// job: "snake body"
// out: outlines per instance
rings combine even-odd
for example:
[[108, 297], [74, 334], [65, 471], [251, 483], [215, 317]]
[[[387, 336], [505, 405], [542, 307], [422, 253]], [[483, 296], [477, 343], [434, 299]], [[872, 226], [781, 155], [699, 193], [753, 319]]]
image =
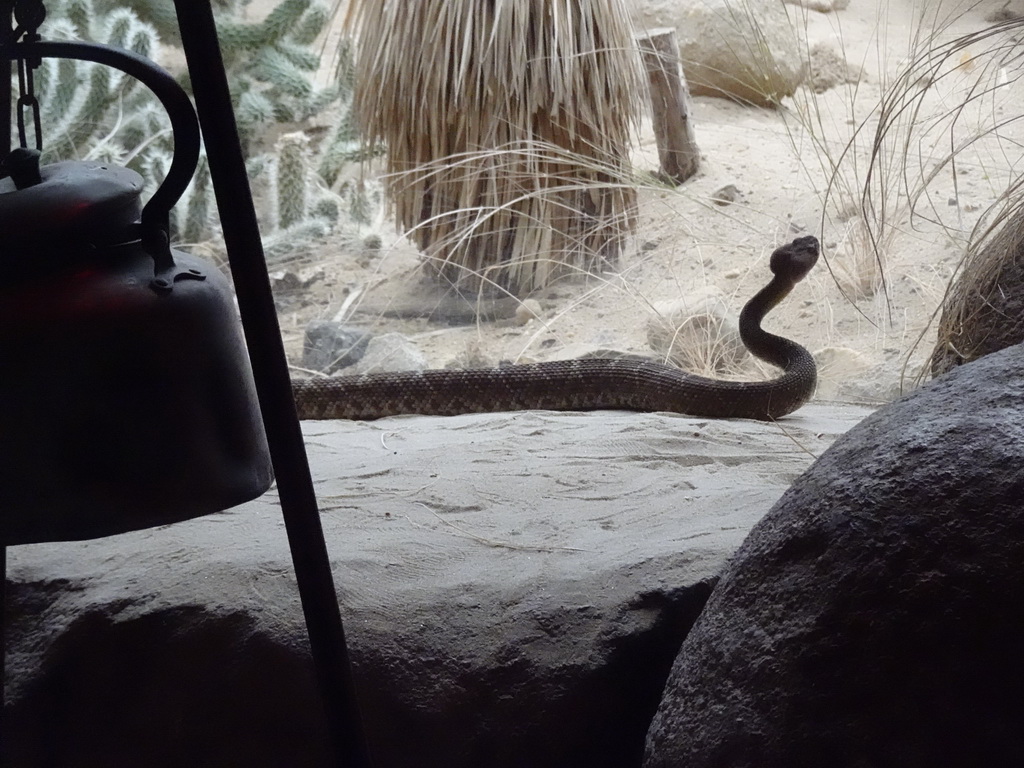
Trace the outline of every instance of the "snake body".
[[767, 381], [739, 382], [712, 379], [654, 362], [620, 359], [578, 359], [472, 370], [434, 370], [293, 380], [293, 393], [300, 419], [372, 419], [401, 414], [449, 415], [534, 409], [561, 410], [613, 409], [675, 412], [700, 417], [774, 419], [799, 409], [813, 394], [816, 384], [816, 365], [810, 353], [797, 343], [762, 330], [762, 318], [783, 299], [816, 263], [820, 249], [817, 239], [807, 235], [773, 251], [769, 264], [774, 278], [746, 304], [740, 316], [739, 331], [744, 344], [756, 356], [784, 370], [780, 377]]

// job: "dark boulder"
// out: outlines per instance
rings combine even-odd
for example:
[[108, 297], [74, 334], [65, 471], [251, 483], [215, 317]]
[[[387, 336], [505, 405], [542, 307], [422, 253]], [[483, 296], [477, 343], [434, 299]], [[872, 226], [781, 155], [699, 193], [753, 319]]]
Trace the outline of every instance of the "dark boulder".
[[1018, 345], [964, 366], [879, 411], [842, 437], [795, 483], [744, 541], [681, 649], [647, 738], [644, 768], [784, 768], [1024, 766], [1024, 348]]

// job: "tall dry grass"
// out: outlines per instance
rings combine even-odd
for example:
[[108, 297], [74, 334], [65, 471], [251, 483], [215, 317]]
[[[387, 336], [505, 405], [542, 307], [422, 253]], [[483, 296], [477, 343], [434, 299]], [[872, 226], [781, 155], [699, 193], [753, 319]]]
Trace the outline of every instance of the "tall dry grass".
[[[955, 34], [950, 31], [982, 6], [981, 2], [940, 1], [909, 3], [917, 14], [904, 42], [907, 52], [892, 76], [885, 60], [890, 32], [882, 12], [879, 22], [878, 69], [883, 96], [865, 111], [859, 79], [843, 86], [846, 96], [837, 106], [831, 94], [822, 95], [806, 89], [799, 92], [783, 114], [791, 121], [794, 146], [811, 145], [809, 173], [824, 180], [821, 229], [838, 228], [838, 248], [827, 257], [835, 280], [848, 299], [855, 301], [887, 290], [886, 277], [890, 255], [900, 238], [919, 236], [923, 247], [938, 237], [969, 251], [981, 232], [960, 220], [950, 221], [950, 208], [959, 197], [959, 182], [968, 165], [987, 174], [997, 164], [1006, 127], [1021, 116], [1019, 111], [1004, 118], [1000, 113], [1023, 49], [1012, 33], [1022, 21], [993, 22], [971, 34]], [[1014, 197], [1012, 181], [991, 210], [980, 217], [984, 221]], [[850, 128], [845, 140], [839, 141], [822, 126], [846, 124]], [[1013, 150], [1003, 159], [1012, 166]]]
[[364, 140], [386, 144], [386, 185], [397, 225], [415, 241], [434, 274], [467, 292], [489, 284], [521, 295], [544, 285], [564, 270], [591, 270], [616, 261], [634, 224], [636, 192], [628, 182], [628, 150], [644, 93], [638, 59], [622, 0], [461, 0], [402, 2], [350, 0], [346, 22], [358, 41], [356, 105]]
[[[824, 177], [820, 229], [838, 228], [838, 247], [827, 264], [842, 293], [852, 302], [886, 291], [885, 276], [889, 251], [929, 197], [931, 184], [955, 159], [956, 151], [942, 151], [936, 137], [949, 129], [972, 86], [959, 83], [949, 90], [953, 110], [935, 104], [947, 96], [935, 97], [943, 82], [959, 71], [959, 61], [951, 63], [940, 42], [972, 6], [955, 0], [900, 1], [898, 5], [909, 6], [915, 19], [900, 37], [888, 24], [890, 2], [880, 2], [873, 63], [867, 56], [858, 60], [847, 49], [840, 25], [837, 37], [840, 57], [851, 62], [858, 75], [836, 89], [844, 96], [837, 101], [833, 92], [821, 94], [807, 88], [798, 91], [783, 112], [798, 152], [808, 144], [813, 151], [800, 154], [811, 158], [807, 169], [813, 181]], [[863, 71], [874, 68], [883, 94], [876, 102], [864, 103]], [[845, 138], [825, 126], [848, 126]], [[893, 74], [893, 50], [903, 59]]]
[[[907, 220], [914, 228], [943, 232], [962, 254], [932, 315], [937, 339], [918, 380], [1024, 339], [1023, 297], [1024, 279], [1024, 174], [1019, 167], [1022, 109], [1021, 73], [1024, 66], [1023, 18], [1011, 16], [990, 22], [979, 30], [943, 41], [928, 38], [886, 92], [876, 134], [873, 168], [896, 169], [894, 191], [907, 201]], [[970, 225], [950, 226], [945, 221], [950, 204], [959, 201], [961, 177], [970, 169], [980, 171], [996, 185], [994, 201]], [[947, 94], [941, 110], [931, 116], [924, 110], [930, 93]], [[884, 214], [886, 201], [871, 196], [872, 186], [865, 184], [865, 205]], [[933, 187], [940, 178], [952, 184], [953, 195], [933, 194]], [[882, 234], [890, 223], [880, 214], [873, 228]], [[923, 344], [930, 322], [913, 346]], [[921, 146], [935, 147], [928, 153], [921, 152]], [[928, 140], [938, 134], [942, 141]]]

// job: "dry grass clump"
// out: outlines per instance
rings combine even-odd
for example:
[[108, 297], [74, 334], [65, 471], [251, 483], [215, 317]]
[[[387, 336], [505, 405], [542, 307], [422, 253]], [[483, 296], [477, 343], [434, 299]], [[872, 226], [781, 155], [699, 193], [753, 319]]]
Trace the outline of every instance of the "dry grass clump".
[[832, 275], [842, 293], [849, 299], [855, 301], [872, 296], [883, 286], [886, 253], [872, 237], [871, 224], [861, 215], [855, 215], [845, 222], [844, 229], [830, 258], [829, 265]]
[[628, 148], [644, 90], [630, 27], [621, 0], [448, 0], [444, 2], [387, 2], [383, 0], [350, 0], [348, 22], [358, 35], [356, 106], [364, 140], [386, 144], [387, 187], [398, 227], [409, 232], [436, 274], [465, 290], [490, 283], [520, 294], [544, 285], [564, 267], [582, 271], [616, 259], [634, 223], [635, 190], [628, 182]]
[[691, 372], [710, 377], [734, 377], [748, 373], [744, 367], [750, 356], [740, 338], [737, 319], [730, 311], [730, 300], [720, 288], [709, 285], [680, 300], [655, 304], [647, 325], [647, 339], [650, 346], [665, 362]]
[[1005, 222], [1001, 228], [989, 227], [970, 245], [957, 279], [951, 283], [943, 302], [936, 343], [927, 364], [932, 376], [941, 375], [956, 366], [1024, 341], [1024, 201], [1018, 201], [1005, 215]]

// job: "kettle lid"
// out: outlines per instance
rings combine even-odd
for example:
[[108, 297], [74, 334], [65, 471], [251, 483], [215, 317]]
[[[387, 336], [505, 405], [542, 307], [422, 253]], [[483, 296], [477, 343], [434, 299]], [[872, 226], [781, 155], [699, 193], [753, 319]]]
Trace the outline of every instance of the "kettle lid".
[[20, 273], [27, 265], [22, 261], [42, 252], [65, 263], [79, 261], [83, 253], [91, 252], [97, 247], [123, 243], [133, 239], [133, 229], [141, 214], [142, 177], [134, 171], [97, 161], [65, 161], [39, 167], [39, 150], [18, 148], [12, 150], [4, 164], [9, 176], [0, 180], [0, 267], [13, 267]]

